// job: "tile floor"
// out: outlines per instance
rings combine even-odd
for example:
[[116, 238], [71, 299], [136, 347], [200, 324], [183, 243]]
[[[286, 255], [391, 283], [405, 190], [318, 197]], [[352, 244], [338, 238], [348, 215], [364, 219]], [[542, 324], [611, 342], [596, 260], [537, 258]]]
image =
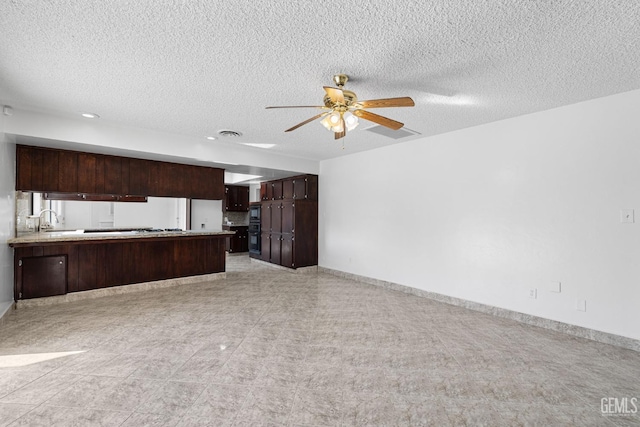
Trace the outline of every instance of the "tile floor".
[[[640, 398], [640, 353], [573, 337], [417, 297], [321, 274], [293, 274], [249, 263], [247, 256], [230, 256], [227, 280], [15, 311], [0, 329], [0, 425], [21, 426], [425, 426], [470, 425], [611, 426], [640, 425], [640, 414], [602, 416], [601, 398]], [[45, 355], [58, 357], [22, 366], [10, 366], [18, 354]]]

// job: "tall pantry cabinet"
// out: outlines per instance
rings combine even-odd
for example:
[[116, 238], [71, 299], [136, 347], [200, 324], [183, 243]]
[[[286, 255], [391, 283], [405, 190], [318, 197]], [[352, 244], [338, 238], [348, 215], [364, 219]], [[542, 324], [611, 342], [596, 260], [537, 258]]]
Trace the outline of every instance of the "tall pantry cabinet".
[[261, 188], [262, 199], [261, 206], [261, 253], [255, 257], [268, 262], [291, 268], [297, 268], [317, 265], [318, 255], [318, 226], [317, 175], [304, 175], [286, 179], [262, 183]]

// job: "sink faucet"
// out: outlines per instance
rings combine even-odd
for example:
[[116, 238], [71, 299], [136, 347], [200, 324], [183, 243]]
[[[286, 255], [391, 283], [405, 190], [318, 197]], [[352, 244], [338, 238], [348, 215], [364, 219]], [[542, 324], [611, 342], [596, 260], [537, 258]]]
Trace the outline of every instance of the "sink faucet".
[[55, 217], [56, 223], [59, 223], [59, 220], [58, 215], [54, 210], [50, 209], [45, 209], [41, 211], [39, 215], [40, 221], [39, 232], [41, 228], [42, 229], [45, 229], [52, 228], [52, 225], [48, 222], [44, 221], [42, 217], [42, 214], [46, 212], [51, 212]]

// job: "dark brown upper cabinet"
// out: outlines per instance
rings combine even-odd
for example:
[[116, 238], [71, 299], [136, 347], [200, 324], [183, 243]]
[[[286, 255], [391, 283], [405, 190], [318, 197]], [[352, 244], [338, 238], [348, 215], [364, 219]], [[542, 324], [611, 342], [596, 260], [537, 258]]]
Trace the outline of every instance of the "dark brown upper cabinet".
[[20, 186], [22, 187], [31, 188], [37, 191], [43, 189], [43, 168], [42, 151], [29, 147], [19, 147], [16, 151], [16, 189]]
[[307, 200], [318, 200], [318, 175], [301, 175], [280, 180], [265, 182], [261, 183], [260, 192], [260, 197], [261, 201], [288, 199]]
[[17, 145], [16, 150], [16, 190], [65, 193], [95, 194], [173, 197], [219, 200], [224, 199], [224, 170], [216, 168], [180, 164], [72, 151]]
[[249, 209], [249, 187], [242, 186], [238, 186], [226, 185], [225, 188], [225, 211], [247, 212]]
[[315, 175], [306, 175], [293, 178], [293, 199], [318, 200], [318, 177]]
[[[57, 191], [64, 192], [78, 192], [78, 152], [62, 151], [57, 152], [58, 164], [58, 186]], [[55, 152], [46, 153], [46, 157], [55, 157]], [[43, 189], [40, 191], [44, 191], [48, 190], [48, 185]]]
[[274, 200], [274, 196], [273, 189], [274, 189], [273, 182], [268, 182], [266, 188], [266, 200]]
[[104, 174], [104, 193], [109, 194], [128, 194], [127, 187], [126, 189], [124, 183], [128, 187], [128, 181], [125, 176], [129, 172], [128, 162], [123, 162], [123, 158], [112, 156], [104, 156], [103, 168]]
[[152, 162], [147, 160], [128, 158], [129, 178], [129, 186], [130, 194], [135, 195], [140, 195], [149, 194], [150, 190], [150, 165]]
[[293, 179], [286, 179], [282, 181], [282, 191], [283, 199], [293, 199], [294, 197], [294, 184], [295, 180]]
[[78, 184], [77, 191], [84, 193], [98, 193], [96, 184], [97, 172], [97, 155], [89, 153], [79, 153], [78, 156], [77, 178]]
[[273, 189], [273, 199], [275, 200], [279, 200], [283, 198], [283, 183], [280, 179], [279, 181], [275, 181], [272, 183]]

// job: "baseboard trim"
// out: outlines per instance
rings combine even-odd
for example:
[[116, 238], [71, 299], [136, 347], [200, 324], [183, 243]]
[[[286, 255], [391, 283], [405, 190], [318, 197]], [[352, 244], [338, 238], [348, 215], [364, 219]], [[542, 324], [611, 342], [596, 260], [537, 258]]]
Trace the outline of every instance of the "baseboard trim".
[[140, 292], [171, 287], [186, 285], [215, 280], [226, 279], [226, 272], [221, 273], [216, 273], [185, 277], [148, 282], [117, 286], [99, 289], [70, 293], [63, 295], [39, 298], [20, 300], [16, 303], [16, 308], [21, 309], [31, 307], [44, 306], [109, 296]]
[[289, 268], [253, 258], [250, 258], [250, 262], [276, 269], [293, 273], [302, 274], [317, 273], [319, 267], [317, 266], [300, 267], [296, 269]]
[[329, 274], [339, 277], [388, 289], [410, 294], [469, 309], [539, 327], [564, 333], [575, 336], [640, 352], [640, 340], [630, 338], [544, 318], [462, 299], [444, 295], [390, 282], [319, 266], [317, 272]]
[[7, 318], [11, 311], [13, 309], [16, 307], [15, 303], [11, 301], [12, 302], [8, 302], [0, 304], [0, 326], [4, 325], [5, 319]]

